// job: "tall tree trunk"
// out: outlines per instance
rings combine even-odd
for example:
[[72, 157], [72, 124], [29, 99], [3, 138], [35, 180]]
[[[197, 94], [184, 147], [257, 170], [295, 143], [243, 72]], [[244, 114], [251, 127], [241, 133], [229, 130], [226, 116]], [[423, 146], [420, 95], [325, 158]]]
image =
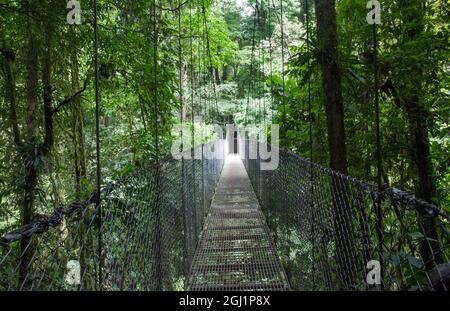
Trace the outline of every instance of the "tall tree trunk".
[[344, 118], [344, 111], [341, 87], [341, 74], [338, 62], [338, 44], [336, 19], [335, 0], [316, 0], [317, 29], [318, 51], [318, 62], [320, 63], [322, 72], [322, 85], [325, 97], [325, 104], [327, 120], [328, 138], [330, 153], [330, 168], [347, 175], [347, 165], [345, 139]]
[[214, 66], [213, 69], [214, 75], [216, 82], [216, 84], [221, 84], [221, 82], [220, 73], [218, 68]]
[[[433, 202], [433, 197], [435, 193], [435, 187], [433, 179], [433, 172], [428, 134], [428, 127], [429, 113], [422, 104], [420, 98], [417, 94], [421, 93], [420, 88], [422, 76], [419, 72], [404, 75], [408, 78], [408, 82], [415, 86], [414, 90], [410, 90], [406, 87], [398, 88], [410, 94], [403, 97], [389, 78], [385, 85], [388, 90], [387, 94], [392, 96], [397, 105], [405, 111], [408, 125], [407, 130], [409, 141], [409, 156], [413, 164], [411, 175], [416, 176], [417, 182], [415, 183], [417, 186], [416, 192], [418, 197], [428, 202]], [[436, 228], [436, 221], [423, 210], [419, 210], [417, 220], [421, 233], [428, 238], [421, 241], [420, 246], [420, 253], [425, 263], [426, 269], [432, 269], [435, 265], [443, 262], [443, 257], [438, 243], [439, 237]], [[401, 182], [405, 179], [402, 169]]]
[[[81, 100], [78, 98], [73, 100], [72, 112], [73, 120], [74, 153], [75, 171], [76, 193], [77, 199], [81, 199], [82, 181], [87, 178], [86, 171], [85, 146], [84, 129], [84, 112], [81, 104]], [[80, 89], [79, 73], [77, 52], [75, 50], [71, 56], [71, 84], [72, 92], [75, 93]]]
[[15, 55], [13, 51], [7, 48], [4, 48], [0, 50], [2, 56], [1, 61], [1, 67], [4, 78], [5, 84], [5, 102], [9, 104], [10, 118], [10, 124], [13, 134], [14, 142], [17, 148], [18, 148], [22, 145], [20, 132], [18, 122], [16, 104], [15, 83], [15, 79], [12, 68], [15, 60]]
[[36, 138], [38, 128], [37, 121], [37, 107], [38, 75], [38, 45], [36, 37], [34, 32], [30, 30], [28, 37], [28, 49], [26, 59], [27, 76], [26, 85], [26, 95], [27, 103], [26, 118], [27, 122], [26, 131], [28, 139], [31, 141], [35, 140]]
[[[317, 31], [318, 49], [317, 53], [318, 61], [321, 66], [322, 76], [322, 85], [324, 94], [327, 122], [328, 138], [330, 157], [330, 167], [339, 173], [347, 174], [347, 166], [344, 123], [344, 112], [341, 88], [341, 74], [338, 62], [338, 44], [336, 18], [335, 0], [316, 0]], [[341, 289], [351, 289], [355, 283], [357, 275], [356, 266], [356, 254], [355, 250], [351, 209], [349, 202], [347, 185], [338, 176], [332, 175], [333, 219], [336, 248], [336, 257], [338, 268], [338, 276]]]
[[[433, 202], [435, 191], [435, 185], [433, 179], [433, 173], [428, 133], [429, 113], [425, 107], [421, 97], [422, 91], [422, 86], [425, 79], [422, 67], [416, 66], [417, 58], [410, 58], [411, 63], [408, 68], [409, 72], [404, 73], [403, 77], [407, 80], [401, 82], [402, 86], [401, 89], [404, 93], [402, 104], [408, 119], [408, 134], [410, 141], [410, 150], [411, 158], [417, 172], [412, 173], [418, 177], [418, 185], [417, 193], [419, 197], [428, 202]], [[419, 227], [422, 233], [426, 238], [421, 241], [420, 246], [421, 255], [425, 263], [426, 269], [432, 269], [438, 264], [443, 262], [443, 257], [438, 243], [439, 237], [436, 228], [436, 223], [434, 218], [427, 215], [425, 211], [419, 209], [418, 221]], [[425, 29], [425, 19], [423, 7], [423, 1], [417, 0], [400, 0], [398, 6], [404, 10], [405, 27], [404, 32], [406, 39], [404, 43], [405, 45], [418, 39]], [[408, 45], [404, 48], [408, 51]]]
[[[188, 76], [187, 67], [183, 64], [182, 63], [180, 71], [180, 75], [181, 81], [179, 82], [182, 89], [184, 89], [187, 81], [188, 80]], [[188, 105], [181, 105], [180, 108], [180, 120], [183, 120], [185, 123], [187, 120], [187, 111]], [[180, 103], [185, 103], [185, 94], [180, 89], [179, 91], [179, 99]]]
[[238, 64], [234, 64], [233, 67], [233, 81], [237, 81], [237, 79], [239, 71], [239, 66]]
[[[73, 100], [72, 112], [73, 124], [74, 159], [75, 171], [76, 195], [77, 200], [81, 199], [83, 187], [83, 183], [87, 178], [85, 152], [84, 121], [84, 113], [81, 100], [77, 98]], [[92, 243], [92, 239], [89, 237], [88, 230], [86, 223], [91, 216], [89, 212], [82, 215], [87, 219], [82, 219], [82, 223], [79, 227], [78, 232], [80, 247], [80, 267], [81, 275], [85, 275], [82, 280], [81, 289], [86, 290], [94, 289], [94, 280], [89, 277], [92, 273], [87, 272], [89, 253], [91, 253], [93, 248]], [[71, 88], [73, 93], [75, 93], [80, 89], [79, 72], [77, 51], [73, 51], [71, 55]]]
[[[22, 155], [25, 174], [24, 183], [24, 195], [21, 219], [23, 225], [30, 224], [32, 220], [35, 202], [35, 195], [38, 177], [38, 172], [36, 164], [39, 157], [44, 157], [48, 156], [54, 144], [53, 125], [52, 89], [51, 82], [51, 55], [52, 25], [49, 18], [45, 26], [45, 47], [42, 59], [43, 106], [44, 108], [44, 139], [41, 145], [37, 137], [38, 131], [37, 107], [38, 99], [37, 93], [38, 89], [38, 42], [36, 36], [39, 28], [34, 21], [30, 21], [29, 25], [28, 46], [26, 61], [27, 75], [26, 87], [27, 91], [27, 122], [26, 129], [27, 137], [25, 143], [25, 150]], [[24, 237], [21, 241], [21, 252], [19, 274], [19, 280], [22, 286], [26, 288], [29, 281], [28, 276], [32, 263], [31, 258], [33, 248], [31, 244], [33, 240], [29, 237]], [[33, 4], [29, 12], [35, 12]]]
[[[219, 68], [215, 66], [213, 66], [214, 70], [213, 71], [216, 82], [216, 84], [221, 84], [221, 78]], [[217, 51], [217, 56], [220, 57], [221, 53], [221, 48], [219, 44]]]
[[223, 70], [222, 81], [226, 82], [228, 79], [228, 71], [229, 69], [227, 64], [224, 64], [223, 66]]
[[50, 16], [47, 16], [48, 21], [45, 24], [44, 34], [45, 46], [43, 57], [42, 72], [43, 94], [44, 120], [44, 141], [42, 145], [42, 153], [44, 156], [48, 156], [54, 144], [53, 118], [52, 89], [51, 79], [52, 71], [52, 47], [53, 31], [54, 31]]
[[[35, 191], [37, 180], [36, 160], [37, 150], [37, 133], [38, 129], [37, 120], [37, 101], [38, 79], [38, 45], [35, 32], [36, 25], [30, 21], [26, 61], [27, 74], [26, 85], [26, 97], [27, 101], [26, 118], [27, 122], [26, 127], [26, 132], [25, 151], [23, 151], [22, 158], [25, 174], [24, 178], [23, 199], [21, 215], [21, 219], [22, 225], [27, 225], [32, 221], [35, 197]], [[31, 263], [31, 244], [32, 240], [28, 236], [21, 239], [21, 251], [19, 275], [19, 279], [20, 285], [26, 286], [26, 282]]]
[[[433, 202], [433, 196], [435, 192], [435, 188], [433, 179], [427, 123], [428, 123], [428, 112], [420, 103], [418, 96], [406, 97], [405, 106], [408, 119], [408, 132], [411, 146], [410, 150], [412, 161], [417, 171], [418, 181], [418, 188], [417, 195], [424, 200], [428, 202]], [[421, 255], [425, 263], [426, 268], [431, 270], [438, 264], [443, 262], [443, 257], [438, 243], [439, 237], [436, 228], [436, 222], [434, 218], [427, 215], [425, 210], [418, 210], [418, 222], [420, 230], [425, 237], [420, 244], [420, 249]]]

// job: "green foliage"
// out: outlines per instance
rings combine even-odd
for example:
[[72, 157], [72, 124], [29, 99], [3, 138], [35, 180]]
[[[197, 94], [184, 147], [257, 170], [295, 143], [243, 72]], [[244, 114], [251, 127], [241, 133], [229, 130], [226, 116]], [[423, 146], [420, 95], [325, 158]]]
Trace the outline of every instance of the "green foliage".
[[[316, 45], [313, 1], [310, 1], [310, 50], [306, 48], [305, 1], [284, 1], [284, 13], [281, 17], [280, 1], [212, 1], [189, 1], [176, 10], [181, 1], [157, 0], [157, 35], [153, 29], [153, 13], [147, 0], [126, 1], [99, 0], [101, 163], [104, 185], [168, 153], [172, 143], [180, 134], [175, 127], [181, 123], [208, 132], [204, 137], [196, 137], [197, 142], [206, 142], [214, 137], [209, 125], [213, 123], [257, 124], [266, 128], [270, 122], [281, 124], [282, 145], [308, 158], [311, 138], [314, 162], [328, 166], [327, 128]], [[20, 225], [26, 191], [24, 187], [28, 168], [33, 167], [37, 172], [33, 214], [50, 213], [54, 207], [85, 196], [95, 188], [95, 104], [92, 15], [88, 1], [82, 1], [83, 25], [67, 25], [65, 19], [67, 12], [65, 1], [44, 0], [29, 6], [29, 14], [23, 10], [21, 2], [11, 1], [0, 4], [0, 235]], [[434, 202], [450, 213], [450, 175], [449, 42], [448, 1], [394, 0], [382, 2], [383, 11], [382, 24], [378, 29], [379, 48], [381, 125], [383, 168], [383, 181], [392, 186], [417, 190], [418, 171], [411, 155], [411, 138], [407, 131], [422, 124], [412, 124], [404, 103], [415, 97], [421, 109], [418, 114], [427, 130], [436, 190]], [[336, 2], [339, 45], [339, 65], [342, 73], [349, 170], [351, 175], [373, 183], [376, 179], [375, 138], [372, 33], [365, 19], [367, 12], [365, 1], [341, 0]], [[49, 154], [40, 152], [45, 130], [43, 99], [43, 60], [48, 50], [51, 57], [51, 83], [54, 108], [81, 89], [81, 95], [65, 104], [52, 115], [55, 144]], [[36, 95], [31, 95], [27, 87], [31, 72], [27, 63], [31, 48], [29, 37], [36, 39], [37, 60]], [[12, 68], [17, 121], [12, 115], [7, 89], [6, 50], [14, 52]], [[394, 267], [411, 266], [418, 268], [423, 264], [407, 254], [386, 254]], [[308, 244], [304, 253], [288, 253], [295, 245], [286, 245], [283, 251], [291, 263], [306, 260]], [[36, 135], [28, 135], [30, 115], [36, 119]], [[419, 232], [402, 232], [415, 242], [422, 238]], [[14, 124], [22, 134], [20, 145], [14, 139]], [[390, 240], [401, 239], [395, 233]], [[312, 137], [308, 136], [311, 121]], [[308, 82], [312, 90], [309, 99]], [[311, 119], [308, 109], [311, 102]]]

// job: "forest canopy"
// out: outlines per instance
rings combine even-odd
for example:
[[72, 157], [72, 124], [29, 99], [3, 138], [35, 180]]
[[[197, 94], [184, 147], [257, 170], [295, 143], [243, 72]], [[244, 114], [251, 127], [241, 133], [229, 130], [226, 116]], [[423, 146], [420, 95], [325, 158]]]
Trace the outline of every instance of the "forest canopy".
[[[155, 160], [157, 150], [159, 155], [168, 154], [172, 142], [178, 134], [173, 127], [181, 122], [203, 128], [212, 123], [258, 124], [266, 128], [271, 123], [281, 124], [282, 145], [309, 158], [311, 141], [313, 161], [376, 184], [375, 133], [372, 27], [366, 23], [366, 1], [343, 0], [323, 1], [285, 0], [282, 6], [279, 0], [246, 0], [156, 1], [156, 15], [148, 1], [98, 0], [99, 40], [101, 174], [104, 184]], [[69, 12], [66, 1], [5, 1], [0, 1], [0, 234], [27, 223], [36, 215], [49, 213], [56, 207], [87, 196], [95, 187], [95, 111], [93, 14], [90, 1], [81, 1], [81, 24], [68, 24], [66, 18]], [[449, 73], [449, 3], [445, 0], [382, 0], [382, 23], [378, 28], [379, 53], [378, 58], [379, 75], [382, 182], [391, 187], [410, 189], [423, 199], [435, 203], [449, 211], [450, 202]], [[346, 133], [340, 148], [345, 161], [333, 167], [332, 142], [336, 137], [327, 128], [327, 122], [336, 115], [326, 109], [332, 99], [327, 92], [325, 71], [334, 67], [340, 78], [332, 77], [329, 83], [339, 83], [342, 108], [342, 131]], [[320, 10], [325, 4], [336, 11], [336, 52], [333, 63], [327, 62], [326, 29], [332, 21], [320, 20]], [[157, 96], [154, 95], [154, 76], [157, 82]]]

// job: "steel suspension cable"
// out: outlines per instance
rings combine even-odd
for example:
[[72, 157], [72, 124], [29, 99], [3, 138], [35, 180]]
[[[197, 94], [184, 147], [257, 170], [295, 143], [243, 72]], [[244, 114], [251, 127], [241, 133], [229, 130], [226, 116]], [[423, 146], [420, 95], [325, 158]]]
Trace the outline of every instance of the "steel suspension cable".
[[[272, 49], [273, 47], [272, 42], [273, 44], [272, 39], [274, 32], [270, 30], [269, 39], [269, 50], [270, 70], [270, 78], [271, 108], [271, 123], [273, 123], [274, 113], [274, 101], [273, 72], [273, 56]], [[272, 16], [271, 12], [272, 12], [271, 8], [272, 8], [270, 0], [268, 0], [268, 4], [269, 4], [268, 8], [269, 22], [269, 27], [271, 27], [271, 22]]]
[[[189, 77], [189, 81], [191, 90], [191, 147], [192, 169], [192, 175], [194, 179], [196, 177], [195, 158], [195, 148], [196, 150], [195, 141], [195, 121], [194, 98], [194, 67], [193, 44], [192, 9], [192, 1], [189, 1], [189, 47], [190, 59], [189, 70], [190, 72]], [[193, 185], [193, 199], [194, 205], [196, 205], [197, 199], [196, 186], [196, 182]], [[186, 216], [189, 217], [192, 215], [197, 215], [192, 211]], [[194, 228], [194, 235], [196, 231], [196, 228]], [[195, 222], [195, 216], [193, 220]], [[189, 252], [189, 256], [191, 255]]]
[[[311, 64], [310, 53], [311, 49], [310, 42], [311, 38], [310, 37], [310, 21], [309, 4], [309, 0], [305, 0], [306, 22], [306, 28], [307, 42], [306, 42], [308, 58], [307, 62], [308, 78], [307, 86], [308, 94], [308, 110], [309, 132], [309, 156], [311, 163], [311, 172], [312, 172], [313, 152], [313, 126], [312, 105], [311, 82]], [[312, 173], [310, 177], [312, 178]]]
[[[200, 35], [198, 37], [202, 39], [201, 43], [199, 39], [197, 46], [198, 48], [198, 80], [199, 102], [200, 108], [202, 112], [202, 120], [206, 125], [208, 121], [207, 118], [207, 105], [208, 103], [205, 99], [206, 105], [202, 104], [201, 84], [202, 76], [202, 54], [204, 51], [204, 44], [200, 44], [205, 42], [205, 33], [204, 29], [200, 30], [201, 24], [199, 19], [197, 22], [197, 30]], [[205, 158], [204, 155], [204, 136], [203, 138], [204, 131], [203, 124], [201, 124], [202, 128], [201, 143], [201, 153], [202, 157], [201, 162], [202, 171], [201, 175], [202, 193], [202, 205], [205, 210], [206, 198], [205, 182], [204, 169]], [[200, 233], [197, 228], [198, 228], [198, 224], [196, 223], [195, 228], [196, 240]], [[198, 2], [198, 7], [202, 7], [201, 6], [200, 0]], [[195, 220], [197, 223], [198, 219], [196, 217]]]
[[[192, 151], [193, 153], [195, 146], [195, 120], [194, 113], [195, 115], [194, 106], [194, 67], [193, 46], [193, 42], [192, 35], [193, 37], [192, 18], [192, 1], [189, 1], [189, 31], [190, 35], [189, 37], [190, 59], [190, 75], [191, 97], [191, 145]], [[194, 159], [194, 155], [192, 152], [192, 158]], [[195, 166], [193, 166], [194, 168], [195, 170]]]
[[264, 0], [261, 0], [261, 10], [264, 12], [261, 27], [262, 39], [261, 43], [262, 57], [262, 75], [263, 79], [262, 83], [263, 89], [263, 114], [264, 132], [266, 136], [267, 127], [266, 114], [266, 99], [265, 95], [266, 95], [265, 91], [266, 87], [265, 72], [265, 48], [264, 43], [265, 39], [266, 27], [266, 14], [264, 10]]
[[[204, 34], [201, 30], [200, 28], [200, 24], [197, 20], [197, 31], [199, 39], [198, 41], [197, 39], [197, 50], [198, 60], [197, 67], [198, 65], [197, 74], [197, 84], [198, 82], [197, 91], [199, 100], [199, 104], [201, 113], [202, 122], [206, 122], [206, 108], [202, 103], [201, 88], [200, 90], [201, 85], [202, 75], [202, 58], [201, 60], [202, 55], [202, 51], [203, 51], [201, 43], [202, 42], [204, 41]], [[196, 9], [196, 15], [198, 15], [198, 6]], [[200, 6], [200, 2], [198, 2], [199, 7]], [[196, 16], [196, 20], [199, 17], [197, 16]], [[202, 41], [199, 41], [201, 37]]]
[[[378, 57], [378, 49], [377, 28], [377, 24], [373, 22], [372, 28], [373, 50], [373, 55], [374, 89], [374, 100], [376, 124], [376, 148], [377, 170], [377, 189], [380, 194], [383, 190], [382, 183], [382, 162], [381, 145], [380, 122], [379, 94], [379, 80]], [[384, 263], [383, 256], [383, 233], [381, 229], [383, 225], [381, 201], [381, 197], [377, 196], [376, 202], [377, 224], [377, 233], [379, 242], [378, 244], [379, 260], [381, 264], [382, 268]], [[381, 269], [381, 276], [384, 277], [384, 271], [385, 270]]]
[[[281, 138], [283, 142], [281, 145], [285, 148], [288, 148], [287, 140], [286, 121], [287, 123], [285, 92], [285, 47], [284, 16], [284, 11], [283, 0], [280, 0], [280, 20], [281, 42], [281, 52], [282, 60], [281, 64], [282, 86], [282, 123]], [[282, 168], [283, 179], [284, 181], [282, 184], [282, 190], [284, 194], [288, 193], [287, 184], [287, 179], [288, 175], [287, 170], [287, 161], [283, 161]], [[282, 204], [283, 210], [287, 210], [288, 206], [288, 199], [286, 195], [283, 195]], [[284, 234], [286, 235], [289, 233], [285, 232]], [[290, 255], [284, 255], [287, 257]]]
[[[263, 83], [262, 85], [264, 73], [263, 66], [261, 70], [262, 63], [263, 65], [262, 54], [262, 42], [263, 38], [262, 21], [262, 0], [260, 1], [258, 8], [259, 6], [258, 23], [259, 34], [258, 43], [258, 48], [259, 46], [258, 54], [259, 70], [258, 87], [258, 110], [259, 126], [261, 126], [261, 115], [262, 111], [261, 102], [264, 98], [261, 94]], [[258, 0], [256, 2], [257, 6], [258, 4]]]
[[183, 135], [184, 115], [184, 100], [183, 95], [184, 97], [183, 90], [183, 78], [182, 74], [183, 66], [182, 54], [183, 50], [182, 51], [181, 29], [181, 24], [182, 4], [179, 0], [178, 17], [178, 47], [179, 79], [179, 89], [180, 111], [180, 115], [181, 131], [180, 131], [182, 146], [182, 152], [183, 150]]
[[282, 61], [281, 65], [282, 85], [282, 118], [283, 136], [284, 144], [283, 142], [283, 147], [287, 147], [287, 138], [285, 128], [286, 130], [286, 118], [287, 118], [286, 114], [285, 91], [285, 46], [284, 35], [285, 37], [284, 30], [284, 13], [283, 0], [280, 0], [280, 12], [281, 18], [280, 16], [281, 44], [281, 49]]
[[96, 201], [98, 212], [98, 226], [99, 230], [98, 241], [99, 273], [98, 278], [99, 290], [101, 290], [103, 285], [103, 264], [102, 243], [103, 245], [102, 236], [102, 216], [101, 193], [101, 174], [100, 151], [101, 153], [100, 144], [100, 105], [99, 82], [99, 46], [98, 23], [98, 5], [97, 0], [94, 0], [93, 4], [94, 14], [94, 47], [95, 69], [95, 111], [96, 133], [96, 186], [97, 196]]
[[154, 119], [155, 141], [155, 162], [158, 163], [159, 161], [159, 128], [158, 119], [159, 115], [158, 96], [157, 76], [158, 58], [157, 54], [158, 52], [158, 42], [157, 23], [156, 0], [152, 0], [153, 26], [153, 64], [154, 68], [153, 75], [153, 93], [154, 99], [153, 97], [154, 105]]
[[308, 80], [307, 84], [308, 94], [308, 106], [309, 140], [310, 177], [310, 199], [311, 221], [311, 228], [312, 246], [311, 255], [313, 259], [311, 262], [312, 266], [312, 274], [313, 290], [316, 286], [315, 267], [315, 251], [314, 253], [315, 245], [315, 224], [314, 201], [314, 186], [313, 163], [313, 133], [312, 135], [313, 127], [312, 105], [311, 90], [311, 75], [310, 44], [310, 19], [309, 4], [309, 0], [305, 0], [306, 33], [307, 41], [306, 39], [307, 53], [307, 59]]
[[212, 83], [213, 88], [214, 102], [216, 113], [217, 115], [218, 111], [218, 103], [216, 89], [215, 79], [213, 69], [214, 71], [214, 68], [212, 62], [211, 52], [210, 43], [210, 38], [209, 31], [207, 23], [206, 11], [205, 4], [204, 0], [202, 0], [202, 12], [204, 24], [204, 28], [206, 33], [207, 53], [208, 61], [209, 59], [210, 70], [209, 70], [211, 75]]
[[[201, 3], [199, 0], [199, 5], [201, 12], [199, 23], [199, 30], [201, 26], [201, 39], [202, 37], [201, 46], [201, 52], [199, 55], [199, 60], [200, 70], [201, 80], [204, 82], [208, 80], [205, 80], [204, 75], [202, 71], [202, 59], [204, 56], [205, 51], [206, 33], [203, 20], [203, 0], [202, 1]], [[207, 96], [204, 101], [205, 102], [204, 113], [205, 124], [207, 124], [211, 123], [211, 111], [209, 97]], [[208, 73], [207, 76], [209, 76], [209, 70], [207, 69]], [[206, 91], [206, 87], [205, 85], [205, 89]]]
[[[246, 114], [245, 123], [248, 124], [249, 107], [253, 105], [253, 101], [252, 99], [250, 103], [250, 99], [253, 94], [253, 79], [250, 78], [248, 84], [248, 91], [249, 93], [247, 97]], [[254, 57], [255, 43], [256, 20], [255, 16], [253, 20], [252, 37], [252, 49], [251, 53], [250, 72], [250, 77], [252, 76], [253, 72]]]
[[158, 71], [158, 37], [156, 4], [156, 0], [152, 0], [153, 37], [153, 89], [154, 117], [155, 143], [155, 161], [156, 165], [155, 178], [155, 190], [156, 192], [154, 201], [155, 211], [155, 218], [156, 222], [155, 227], [155, 254], [154, 263], [155, 267], [154, 272], [154, 277], [156, 284], [156, 290], [162, 290], [163, 286], [162, 282], [161, 243], [161, 213], [159, 201], [160, 193], [160, 181], [159, 154], [159, 110], [157, 77]]
[[[261, 70], [259, 67], [257, 71], [258, 72], [257, 77], [257, 88], [256, 101], [255, 106], [257, 105], [257, 108], [255, 107], [255, 127], [258, 144], [257, 142], [257, 157], [260, 161], [259, 155], [260, 157], [260, 152], [261, 132], [261, 120], [260, 116], [261, 112], [261, 93], [260, 95], [261, 87]], [[261, 29], [261, 8], [259, 5], [258, 0], [256, 0], [257, 15], [258, 31], [258, 66], [260, 66], [261, 56], [261, 36], [262, 38]], [[260, 197], [260, 189], [261, 171], [260, 167], [261, 163], [258, 160], [258, 167], [257, 171], [258, 177], [258, 182], [255, 188], [256, 193], [259, 199]]]
[[185, 280], [185, 285], [187, 281], [189, 273], [189, 252], [188, 250], [190, 247], [188, 240], [188, 211], [188, 207], [190, 203], [187, 200], [187, 182], [188, 178], [186, 178], [186, 167], [184, 149], [185, 151], [184, 138], [184, 105], [183, 82], [183, 62], [182, 55], [183, 51], [182, 46], [182, 41], [181, 37], [182, 33], [181, 27], [182, 7], [181, 1], [179, 1], [178, 6], [178, 51], [179, 73], [179, 90], [180, 112], [180, 129], [181, 151], [182, 156], [181, 163], [182, 201], [182, 205], [184, 217], [183, 216], [184, 244], [183, 254], [184, 256]]

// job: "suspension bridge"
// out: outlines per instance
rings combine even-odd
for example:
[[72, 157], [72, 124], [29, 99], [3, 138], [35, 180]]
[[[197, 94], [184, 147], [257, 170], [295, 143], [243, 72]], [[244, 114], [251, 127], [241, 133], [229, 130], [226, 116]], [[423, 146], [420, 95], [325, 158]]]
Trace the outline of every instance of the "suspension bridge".
[[[154, 52], [154, 93], [156, 140], [156, 161], [102, 187], [100, 175], [98, 44], [97, 14], [95, 9], [95, 39], [97, 150], [97, 189], [85, 199], [56, 209], [52, 215], [35, 215], [32, 222], [3, 235], [0, 240], [0, 290], [207, 290], [449, 290], [449, 216], [438, 206], [418, 199], [410, 192], [392, 188], [381, 188], [324, 167], [283, 148], [279, 148], [279, 167], [275, 170], [262, 170], [261, 166], [269, 160], [260, 158], [260, 149], [271, 150], [277, 149], [261, 138], [240, 137], [236, 154], [227, 147], [234, 135], [197, 145], [190, 153], [200, 153], [202, 158], [177, 160], [171, 156], [159, 157], [158, 127], [157, 48], [158, 44], [156, 6], [153, 0]], [[206, 43], [206, 54], [211, 62], [208, 28], [205, 18], [203, 32]], [[215, 98], [214, 78], [211, 74], [211, 93]], [[253, 32], [252, 66], [254, 59], [255, 41]], [[369, 272], [378, 273], [379, 277], [368, 278]], [[208, 104], [209, 109], [217, 105], [217, 101]], [[183, 64], [180, 53], [180, 77]], [[183, 94], [182, 82], [178, 93]]]
[[[409, 192], [388, 188], [379, 193], [374, 186], [315, 164], [281, 148], [278, 170], [263, 171], [259, 168], [266, 160], [249, 157], [257, 148], [267, 148], [265, 141], [240, 140], [240, 155], [228, 154], [226, 140], [220, 139], [198, 147], [206, 155], [198, 160], [175, 160], [171, 157], [164, 158], [159, 163], [142, 168], [83, 200], [55, 210], [55, 214], [38, 216], [29, 224], [1, 237], [0, 274], [0, 290], [291, 290], [365, 290], [369, 289], [400, 290], [448, 289], [448, 277], [444, 272], [448, 261], [448, 216], [439, 208], [416, 198]], [[367, 280], [367, 263], [378, 259], [382, 270], [381, 285], [368, 285]], [[433, 221], [440, 240], [426, 238], [426, 229], [418, 216]], [[382, 207], [381, 220], [376, 213], [378, 202]]]

